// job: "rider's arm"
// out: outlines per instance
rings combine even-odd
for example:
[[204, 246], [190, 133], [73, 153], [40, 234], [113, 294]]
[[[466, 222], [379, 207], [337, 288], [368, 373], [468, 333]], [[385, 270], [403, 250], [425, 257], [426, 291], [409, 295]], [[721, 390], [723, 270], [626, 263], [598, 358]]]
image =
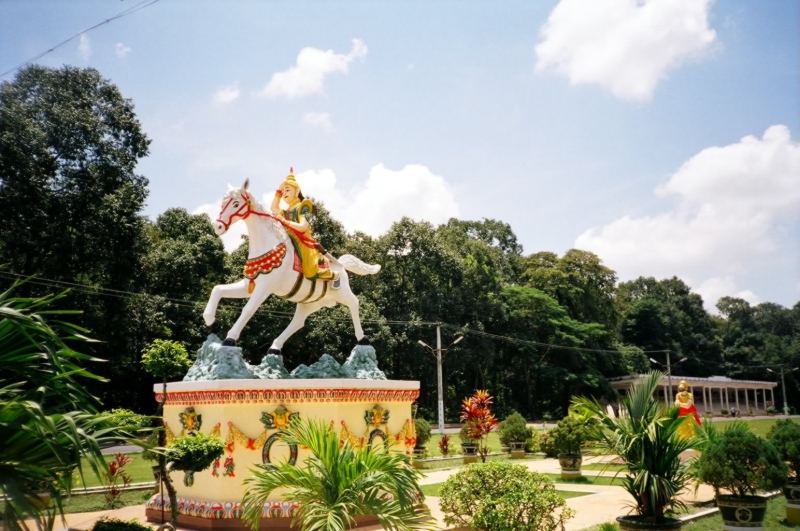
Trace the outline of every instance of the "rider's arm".
[[270, 207], [270, 210], [273, 215], [277, 216], [281, 214], [280, 207], [280, 202], [282, 195], [281, 190], [277, 190], [274, 197]]

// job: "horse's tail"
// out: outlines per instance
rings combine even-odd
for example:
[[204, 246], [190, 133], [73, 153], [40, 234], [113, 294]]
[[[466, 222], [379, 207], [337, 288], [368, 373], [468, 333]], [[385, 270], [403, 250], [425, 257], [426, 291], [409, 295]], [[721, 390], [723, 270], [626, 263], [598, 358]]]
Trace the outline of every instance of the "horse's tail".
[[371, 265], [364, 262], [352, 255], [347, 254], [338, 258], [337, 260], [346, 270], [359, 275], [372, 275], [376, 274], [380, 271], [381, 267], [379, 264]]

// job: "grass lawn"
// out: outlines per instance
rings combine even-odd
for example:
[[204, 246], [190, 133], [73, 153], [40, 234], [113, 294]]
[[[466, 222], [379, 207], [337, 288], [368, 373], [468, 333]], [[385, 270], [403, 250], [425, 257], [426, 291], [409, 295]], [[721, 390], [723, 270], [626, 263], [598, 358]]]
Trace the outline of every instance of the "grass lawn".
[[[437, 433], [433, 433], [430, 439], [426, 445], [428, 452], [431, 457], [437, 457], [442, 456], [438, 446], [441, 436]], [[488, 441], [490, 452], [499, 452], [501, 447], [499, 436], [495, 430], [489, 434]], [[455, 454], [461, 454], [461, 449], [460, 445], [461, 443], [458, 433], [454, 434], [448, 434], [450, 438], [450, 446], [455, 449]], [[437, 430], [438, 428], [434, 426], [433, 429]]]
[[547, 474], [543, 474], [551, 479], [554, 483], [571, 484], [603, 485], [622, 486], [622, 477], [594, 476], [583, 476], [573, 479], [561, 479], [560, 474]]
[[[107, 509], [105, 494], [91, 494], [89, 495], [76, 495], [72, 496], [66, 500], [63, 505], [65, 513], [73, 513], [99, 511]], [[134, 505], [143, 505], [152, 495], [154, 491], [149, 490], [145, 491], [129, 491], [123, 492], [118, 503], [122, 503], [116, 508]]]
[[[794, 526], [790, 525], [785, 522], [785, 500], [782, 495], [772, 499], [768, 502], [768, 509], [763, 528], [766, 531], [777, 531], [800, 530], [800, 526]], [[723, 524], [720, 514], [709, 517], [700, 519], [694, 522], [686, 524], [682, 527], [682, 531], [717, 531], [722, 529]], [[581, 531], [600, 531], [600, 525], [594, 526], [582, 529]]]
[[[141, 482], [150, 482], [154, 481], [152, 470], [153, 463], [146, 461], [141, 457], [141, 453], [127, 454], [131, 461], [126, 465], [124, 469], [131, 478], [134, 483]], [[73, 476], [74, 482], [74, 488], [81, 488], [82, 486], [91, 487], [103, 485], [103, 482], [94, 474], [86, 460], [82, 460], [85, 484], [84, 484], [76, 470]], [[106, 456], [106, 461], [111, 461], [114, 456]]]
[[[457, 456], [456, 459], [448, 460], [424, 462], [424, 466], [423, 470], [434, 470], [459, 468], [465, 466], [461, 456]], [[512, 460], [510, 454], [504, 454], [502, 455], [494, 455], [487, 456], [487, 462], [500, 461], [509, 461], [521, 463], [528, 460], [538, 459], [534, 457], [516, 460]], [[479, 458], [478, 460], [479, 464], [481, 462]]]
[[[749, 420], [746, 418], [737, 419], [746, 421], [751, 427], [756, 434], [762, 437], [765, 437], [771, 428], [781, 417], [777, 417], [772, 419], [765, 419]], [[724, 427], [729, 421], [720, 421], [720, 426]], [[790, 420], [796, 421], [794, 418]]]
[[[425, 485], [421, 487], [423, 493], [427, 496], [432, 496], [436, 497], [440, 496], [440, 490], [443, 483], [437, 483], [435, 484]], [[565, 491], [558, 490], [557, 493], [564, 499], [566, 499], [592, 494], [592, 493], [583, 492]]]
[[592, 463], [584, 465], [581, 468], [585, 470], [592, 470], [610, 472], [617, 472], [626, 470], [625, 465], [613, 464]]

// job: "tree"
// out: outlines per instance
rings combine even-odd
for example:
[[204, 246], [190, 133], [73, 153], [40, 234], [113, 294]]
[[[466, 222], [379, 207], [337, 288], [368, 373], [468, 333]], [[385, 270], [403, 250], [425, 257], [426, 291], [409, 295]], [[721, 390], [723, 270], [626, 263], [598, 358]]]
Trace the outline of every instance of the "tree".
[[[5, 496], [3, 503], [3, 525], [5, 529], [16, 530], [27, 529], [24, 519], [32, 518], [39, 529], [51, 529], [55, 516], [63, 514], [62, 498], [70, 493], [74, 470], [83, 478], [87, 467], [100, 479], [107, 468], [99, 444], [119, 441], [125, 433], [108, 417], [97, 414], [97, 401], [86, 391], [85, 381], [100, 379], [82, 366], [87, 363], [100, 361], [74, 350], [69, 344], [76, 341], [85, 342], [84, 330], [60, 319], [72, 312], [53, 310], [52, 306], [65, 294], [37, 298], [17, 297], [13, 295], [20, 287], [18, 283], [10, 290], [0, 294], [0, 441], [0, 490]], [[52, 499], [52, 505], [48, 507], [48, 498]]]
[[162, 452], [166, 444], [166, 433], [163, 418], [163, 410], [167, 397], [167, 379], [179, 375], [188, 370], [191, 365], [187, 352], [183, 346], [173, 341], [155, 340], [147, 347], [143, 353], [141, 362], [147, 372], [162, 380], [162, 400], [159, 404], [158, 416], [160, 425], [158, 432], [158, 445], [163, 449], [158, 455], [159, 474], [166, 486], [172, 509], [171, 516], [171, 525], [177, 529], [177, 495], [167, 470], [167, 456]]
[[[138, 355], [139, 349], [131, 351], [129, 338], [141, 335], [152, 337], [153, 330], [141, 330], [159, 319], [152, 307], [136, 308], [137, 301], [125, 297], [101, 295], [96, 288], [139, 292], [141, 263], [147, 247], [144, 218], [140, 215], [147, 193], [147, 180], [135, 172], [137, 162], [148, 154], [150, 140], [144, 135], [131, 101], [124, 98], [118, 88], [97, 71], [66, 66], [59, 69], [31, 66], [21, 69], [13, 81], [0, 84], [0, 263], [7, 264], [11, 272], [80, 284], [67, 305], [83, 311], [75, 320], [103, 341], [85, 345], [88, 353], [114, 362], [98, 369], [105, 376], [121, 375], [131, 365], [127, 362]], [[137, 378], [122, 379], [112, 391], [89, 383], [112, 406], [134, 402]], [[46, 294], [46, 290], [31, 282], [22, 287], [25, 295]]]

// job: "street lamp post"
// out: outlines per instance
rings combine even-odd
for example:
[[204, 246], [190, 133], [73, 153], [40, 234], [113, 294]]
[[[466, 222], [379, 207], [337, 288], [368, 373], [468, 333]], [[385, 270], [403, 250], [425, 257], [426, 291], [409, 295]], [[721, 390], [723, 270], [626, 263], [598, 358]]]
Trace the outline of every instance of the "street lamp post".
[[[781, 382], [783, 398], [783, 405], [784, 415], [787, 416], [789, 415], [787, 402], [785, 381], [784, 366], [780, 367]], [[800, 367], [796, 367], [786, 372], [792, 372], [800, 369]], [[767, 368], [767, 371], [776, 374], [772, 369]]]
[[[667, 370], [669, 394], [670, 400], [672, 399], [673, 395], [672, 381], [671, 376], [671, 371], [670, 352], [668, 349], [666, 352], [666, 364], [662, 364], [662, 363], [652, 358], [649, 358], [650, 361], [663, 367], [666, 367]], [[674, 364], [676, 365], [687, 360], [687, 357], [683, 357]]]
[[443, 360], [443, 354], [462, 340], [463, 336], [458, 337], [446, 348], [441, 348], [441, 334], [440, 325], [438, 322], [436, 326], [437, 342], [437, 347], [435, 350], [420, 339], [417, 344], [429, 349], [436, 359], [437, 363], [437, 382], [438, 404], [438, 417], [439, 433], [444, 435], [444, 413], [443, 390], [443, 378], [442, 374]]

